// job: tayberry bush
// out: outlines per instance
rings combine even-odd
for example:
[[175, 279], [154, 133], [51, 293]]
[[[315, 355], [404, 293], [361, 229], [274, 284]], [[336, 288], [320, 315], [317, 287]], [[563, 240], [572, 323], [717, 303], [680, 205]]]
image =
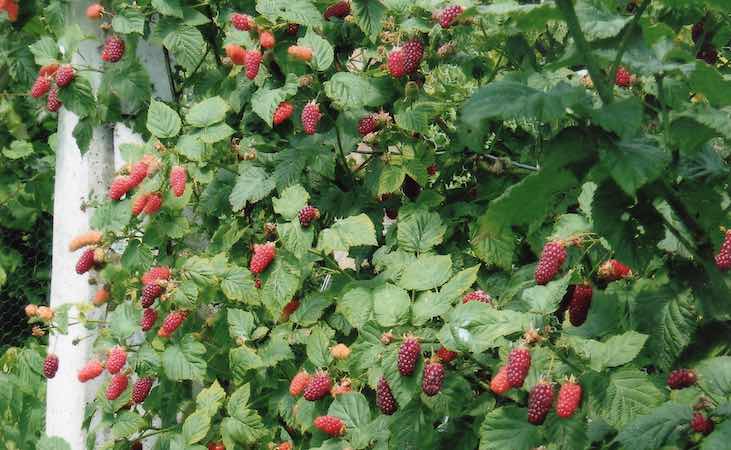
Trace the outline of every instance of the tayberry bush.
[[[90, 447], [100, 431], [111, 430], [107, 448], [124, 449], [152, 435], [159, 449], [245, 448], [386, 449], [587, 449], [726, 448], [731, 431], [731, 361], [728, 337], [731, 306], [731, 225], [728, 164], [731, 137], [730, 18], [725, 0], [558, 0], [541, 4], [386, 0], [317, 1], [303, 0], [209, 1], [154, 0], [90, 5], [86, 16], [100, 25], [101, 84], [95, 91], [88, 67], [73, 56], [84, 36], [58, 0], [34, 4], [37, 14], [23, 26], [43, 27], [47, 33], [18, 55], [35, 61], [39, 76], [22, 87], [53, 111], [59, 102], [81, 118], [73, 134], [84, 152], [96, 126], [123, 121], [145, 137], [145, 144], [121, 144], [124, 161], [106, 193], [93, 193], [91, 230], [70, 243], [69, 258], [78, 258], [77, 273], [90, 273], [100, 292], [74, 309], [30, 311], [30, 321], [62, 333], [70, 320], [85, 323], [93, 335], [95, 355], [79, 373], [79, 383], [102, 376], [105, 381], [89, 410], [101, 419], [88, 429]], [[173, 100], [154, 98], [148, 64], [135, 56], [143, 41], [166, 50], [156, 65], [168, 68]], [[105, 311], [101, 319], [88, 319], [98, 307]]]

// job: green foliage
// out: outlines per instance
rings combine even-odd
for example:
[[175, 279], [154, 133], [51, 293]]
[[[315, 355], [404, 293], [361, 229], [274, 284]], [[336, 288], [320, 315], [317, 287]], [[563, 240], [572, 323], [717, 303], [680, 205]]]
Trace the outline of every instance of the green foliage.
[[[103, 428], [111, 429], [106, 448], [126, 448], [131, 441], [155, 434], [160, 449], [196, 449], [220, 440], [229, 448], [267, 448], [270, 443], [293, 442], [297, 448], [410, 449], [656, 448], [723, 448], [729, 431], [729, 303], [731, 282], [713, 263], [731, 219], [729, 191], [729, 42], [731, 27], [723, 2], [592, 0], [542, 2], [458, 2], [466, 9], [447, 30], [431, 19], [447, 2], [352, 0], [350, 17], [323, 19], [327, 1], [295, 0], [222, 1], [162, 0], [135, 2], [117, 0], [105, 3], [114, 32], [124, 36], [128, 51], [120, 63], [104, 65], [100, 89], [82, 73], [60, 94], [65, 107], [82, 117], [73, 134], [84, 151], [96, 126], [122, 120], [145, 137], [144, 145], [120, 145], [126, 164], [152, 157], [160, 167], [122, 201], [99, 204], [90, 226], [102, 232], [110, 258], [97, 277], [112, 288], [104, 328], [85, 320], [99, 355], [113, 345], [129, 346], [132, 376], [152, 376], [157, 383], [142, 407], [124, 408], [130, 392], [111, 403], [101, 393], [89, 408], [104, 412], [101, 426], [88, 428], [91, 442]], [[62, 11], [64, 1], [31, 2], [22, 22], [11, 26], [26, 42], [2, 42], [8, 74], [24, 92], [32, 84], [37, 64], [66, 63], [84, 35]], [[570, 420], [551, 412], [543, 426], [527, 422], [527, 392], [543, 377], [558, 383], [571, 375], [583, 386], [583, 402]], [[6, 126], [1, 157], [12, 163], [31, 159], [46, 148], [45, 139], [27, 130], [33, 100], [2, 96], [0, 112]], [[277, 41], [252, 81], [225, 57], [226, 43], [258, 48], [258, 31], [235, 31], [228, 18], [235, 10], [253, 16], [258, 30], [271, 30]], [[153, 265], [173, 268], [163, 296], [153, 306], [161, 317], [139, 346], [133, 345], [140, 315], [141, 276]], [[497, 396], [488, 386], [512, 349], [528, 339], [533, 361], [524, 386]], [[314, 402], [289, 395], [289, 381], [302, 370], [327, 370], [343, 393]], [[424, 43], [424, 57], [412, 75], [394, 79], [386, 69], [387, 53], [414, 38]], [[421, 394], [425, 362], [442, 346], [459, 354], [447, 367], [443, 389], [434, 397]], [[538, 287], [533, 275], [544, 244], [561, 240], [568, 256], [553, 280]], [[594, 294], [586, 323], [573, 325], [566, 312], [572, 285], [590, 282]], [[398, 374], [398, 345], [408, 334], [419, 336], [423, 352], [411, 377]], [[175, 89], [172, 102], [155, 98], [150, 89], [150, 64], [164, 65]], [[131, 215], [132, 198], [139, 192], [161, 192], [164, 206], [156, 215]], [[670, 369], [694, 368], [698, 385], [672, 392], [663, 383]], [[383, 376], [399, 406], [393, 416], [382, 415], [375, 404], [375, 388]], [[688, 428], [693, 406], [703, 408], [716, 424], [716, 431], [704, 438]], [[330, 438], [313, 426], [313, 419], [327, 414], [339, 417], [346, 426], [343, 437]], [[262, 273], [250, 265], [254, 250], [267, 241], [276, 244], [276, 258]], [[313, 100], [323, 113], [315, 135], [304, 134], [299, 114]], [[185, 167], [189, 183], [181, 197], [172, 195], [167, 177], [173, 164]], [[163, 316], [184, 309], [188, 318], [168, 339], [157, 334]], [[145, 39], [171, 56], [151, 63], [138, 60], [134, 50]], [[613, 258], [631, 268], [631, 275], [610, 281], [604, 263]], [[286, 52], [292, 44], [311, 48], [311, 61], [297, 61]], [[275, 125], [274, 113], [285, 100], [295, 109], [291, 118]], [[320, 216], [305, 227], [298, 214], [308, 204], [318, 208]], [[465, 294], [480, 289], [490, 294], [491, 302], [462, 302]], [[375, 131], [361, 137], [357, 123], [369, 115], [377, 123]], [[616, 86], [614, 76], [620, 66], [632, 73], [629, 86]], [[710, 45], [718, 52], [716, 62], [695, 58]], [[349, 356], [330, 351], [337, 343], [349, 346]], [[69, 323], [68, 314], [58, 314], [59, 332]], [[705, 32], [694, 38], [692, 28], [702, 20]]]

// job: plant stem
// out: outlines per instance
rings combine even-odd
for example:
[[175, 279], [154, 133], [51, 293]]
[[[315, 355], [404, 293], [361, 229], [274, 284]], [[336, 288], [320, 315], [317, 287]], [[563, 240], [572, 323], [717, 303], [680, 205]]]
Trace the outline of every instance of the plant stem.
[[574, 8], [572, 0], [556, 0], [556, 3], [562, 14], [567, 24], [569, 33], [574, 40], [579, 51], [582, 55], [586, 64], [589, 73], [602, 101], [605, 105], [613, 103], [613, 93], [605, 78], [602, 74], [593, 56], [589, 45], [583, 33], [577, 16]]

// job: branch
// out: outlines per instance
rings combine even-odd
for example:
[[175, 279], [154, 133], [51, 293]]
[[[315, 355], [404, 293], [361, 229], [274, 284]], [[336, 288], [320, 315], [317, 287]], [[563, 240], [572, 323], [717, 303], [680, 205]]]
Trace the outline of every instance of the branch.
[[576, 43], [578, 49], [584, 58], [589, 73], [603, 103], [608, 104], [612, 103], [613, 99], [613, 93], [610, 85], [607, 84], [607, 80], [602, 74], [593, 56], [589, 45], [582, 31], [573, 5], [572, 0], [556, 0], [556, 3], [560, 10], [567, 24], [570, 34]]

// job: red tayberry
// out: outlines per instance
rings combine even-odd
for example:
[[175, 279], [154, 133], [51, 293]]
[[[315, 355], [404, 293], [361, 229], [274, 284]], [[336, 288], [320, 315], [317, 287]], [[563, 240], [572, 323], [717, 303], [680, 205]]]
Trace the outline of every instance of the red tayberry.
[[535, 425], [539, 425], [543, 423], [553, 403], [553, 387], [551, 383], [545, 381], [541, 381], [529, 392], [528, 407], [528, 421]]
[[319, 210], [313, 206], [307, 205], [300, 210], [299, 214], [299, 218], [300, 224], [304, 227], [308, 227], [311, 223], [313, 221], [319, 218], [320, 214]]
[[273, 115], [273, 123], [275, 126], [280, 124], [289, 119], [292, 115], [294, 111], [294, 106], [290, 102], [284, 101], [279, 104], [275, 111]]
[[147, 200], [143, 209], [144, 213], [151, 215], [156, 214], [160, 209], [162, 205], [162, 197], [158, 194], [150, 194], [147, 199]]
[[310, 375], [304, 370], [297, 373], [292, 379], [290, 383], [289, 391], [292, 396], [296, 397], [300, 395], [308, 384], [310, 380]]
[[496, 394], [502, 395], [503, 394], [511, 389], [511, 386], [507, 378], [507, 365], [503, 365], [493, 377], [491, 381], [490, 386], [491, 390]]
[[47, 76], [43, 75], [39, 75], [33, 85], [31, 89], [30, 94], [33, 98], [39, 98], [46, 94], [50, 90], [51, 86], [51, 79]]
[[320, 111], [318, 103], [313, 100], [306, 104], [302, 112], [301, 117], [301, 121], [304, 130], [306, 134], [311, 135], [315, 134], [317, 131], [317, 127], [322, 115]]
[[412, 337], [406, 337], [404, 340], [399, 349], [397, 366], [399, 371], [402, 376], [409, 376], [414, 372], [417, 363], [421, 354], [421, 347], [417, 339]]
[[103, 15], [104, 11], [105, 11], [103, 6], [97, 3], [95, 3], [88, 6], [85, 13], [87, 18], [91, 20], [96, 20], [100, 19]]
[[725, 235], [724, 240], [717, 255], [715, 257], [715, 263], [718, 269], [722, 271], [726, 271], [731, 269], [731, 229], [726, 231]]
[[260, 65], [262, 58], [262, 53], [258, 50], [246, 50], [244, 61], [246, 77], [251, 80], [255, 79], [259, 71]]
[[586, 320], [591, 303], [593, 292], [592, 286], [586, 282], [578, 285], [574, 286], [572, 294], [570, 298], [568, 307], [570, 323], [574, 326], [581, 326]]
[[710, 434], [714, 428], [714, 422], [710, 418], [706, 417], [703, 413], [699, 412], [694, 412], [690, 424], [692, 429], [696, 432], [706, 435]]
[[112, 200], [119, 200], [130, 190], [131, 186], [130, 179], [124, 176], [117, 176], [112, 182], [109, 189], [108, 193], [108, 197]]
[[276, 256], [276, 248], [274, 243], [270, 242], [265, 244], [254, 244], [254, 252], [250, 261], [249, 269], [252, 273], [257, 274], [262, 273], [269, 265]]
[[49, 112], [58, 112], [63, 105], [58, 96], [58, 90], [54, 85], [49, 91], [47, 99], [47, 103], [46, 107]]
[[555, 278], [566, 258], [567, 254], [563, 243], [559, 241], [553, 241], [545, 244], [535, 270], [535, 280], [537, 284], [542, 285], [546, 284]]
[[313, 423], [315, 427], [326, 433], [331, 436], [336, 437], [343, 435], [346, 431], [346, 427], [342, 420], [336, 417], [332, 416], [320, 416], [315, 418]]
[[383, 414], [388, 415], [392, 415], [398, 409], [398, 405], [394, 397], [390, 387], [385, 377], [381, 377], [378, 382], [376, 392], [376, 405]]
[[127, 388], [128, 384], [128, 377], [124, 374], [118, 373], [112, 377], [107, 387], [106, 392], [106, 398], [109, 400], [114, 400], [118, 398]]
[[581, 385], [570, 379], [562, 384], [559, 391], [556, 406], [556, 412], [559, 417], [564, 418], [568, 418], [572, 416], [580, 405], [582, 398], [582, 389]]
[[622, 87], [629, 87], [631, 84], [631, 74], [626, 68], [619, 66], [616, 72], [615, 81], [615, 85]]
[[144, 308], [142, 318], [141, 316], [140, 322], [141, 328], [143, 332], [149, 331], [154, 325], [157, 319], [157, 313], [155, 309], [149, 308]]
[[306, 400], [315, 401], [325, 397], [330, 391], [332, 387], [332, 381], [329, 375], [325, 372], [319, 371], [312, 376], [309, 380], [303, 391], [303, 396]]
[[150, 194], [146, 193], [141, 193], [134, 197], [131, 205], [131, 209], [133, 216], [138, 216], [143, 211], [148, 199]]
[[441, 362], [448, 363], [452, 361], [457, 358], [458, 354], [456, 352], [449, 350], [443, 346], [442, 346], [437, 350], [436, 355]]
[[419, 40], [412, 40], [402, 44], [401, 48], [404, 56], [404, 69], [406, 73], [413, 73], [418, 69], [423, 57], [424, 49], [423, 43]]
[[697, 380], [697, 376], [694, 371], [686, 368], [680, 368], [672, 371], [669, 375], [667, 379], [667, 385], [672, 389], [681, 389], [689, 387], [695, 384]]
[[529, 350], [524, 347], [519, 347], [512, 350], [508, 356], [507, 369], [507, 379], [511, 386], [512, 387], [522, 387], [531, 365], [531, 355]]
[[610, 259], [602, 264], [599, 268], [597, 272], [600, 279], [610, 282], [622, 279], [631, 278], [633, 275], [632, 270], [627, 266], [615, 259]]
[[406, 74], [406, 59], [403, 51], [399, 46], [391, 51], [388, 55], [387, 60], [387, 67], [390, 75], [396, 78], [400, 78]]
[[476, 301], [488, 304], [492, 304], [492, 299], [490, 295], [481, 290], [476, 290], [464, 295], [463, 299], [463, 303], [467, 303], [472, 301]]
[[169, 176], [170, 180], [170, 184], [173, 194], [177, 197], [182, 196], [185, 190], [187, 179], [187, 174], [186, 169], [182, 166], [177, 165], [172, 167]]
[[132, 401], [135, 403], [142, 403], [148, 396], [154, 381], [152, 378], [144, 377], [137, 380], [133, 386], [132, 397]]
[[57, 86], [62, 87], [68, 86], [73, 80], [75, 76], [74, 68], [69, 64], [60, 66], [56, 73], [56, 82]]
[[255, 25], [254, 19], [250, 16], [246, 14], [236, 13], [232, 13], [230, 20], [232, 25], [237, 29], [243, 31], [248, 31], [252, 29]]
[[125, 365], [127, 360], [127, 356], [126, 351], [121, 346], [116, 346], [109, 350], [107, 359], [106, 364], [107, 371], [111, 374], [115, 374], [119, 372]]
[[458, 5], [452, 5], [442, 10], [438, 17], [438, 22], [442, 28], [450, 28], [455, 21], [464, 11], [463, 7]]
[[156, 266], [149, 269], [146, 273], [142, 275], [141, 279], [142, 285], [147, 285], [159, 280], [167, 280], [170, 278], [171, 274], [170, 268], [166, 266]]
[[296, 23], [289, 23], [287, 27], [287, 33], [291, 35], [297, 35], [299, 31], [300, 26]]
[[246, 50], [238, 45], [232, 44], [227, 44], [225, 48], [226, 55], [230, 58], [233, 64], [240, 65], [244, 65], [246, 60]]
[[439, 363], [427, 363], [424, 368], [422, 383], [422, 391], [428, 396], [434, 396], [441, 390], [443, 381], [445, 377], [445, 373], [444, 366]]
[[91, 380], [99, 376], [103, 371], [104, 367], [99, 361], [94, 359], [87, 362], [87, 364], [79, 371], [78, 376], [78, 380], [83, 383], [87, 381]]
[[339, 1], [327, 7], [324, 13], [324, 18], [329, 21], [332, 17], [343, 18], [350, 14], [350, 5], [348, 1], [342, 0], [344, 1]]
[[76, 265], [76, 270], [77, 274], [83, 274], [91, 270], [94, 265], [94, 249], [91, 248], [84, 251], [80, 257]]
[[259, 35], [259, 41], [262, 48], [269, 49], [273, 48], [276, 44], [276, 40], [273, 34], [269, 31], [261, 31]]
[[377, 122], [373, 114], [369, 114], [359, 120], [357, 128], [360, 135], [364, 136], [377, 130]]
[[143, 161], [139, 161], [133, 165], [128, 179], [129, 183], [130, 189], [135, 187], [139, 185], [146, 178], [148, 174], [149, 166], [147, 162]]
[[106, 62], [115, 63], [122, 59], [124, 55], [126, 46], [124, 40], [123, 40], [117, 36], [111, 36], [106, 39], [104, 47], [101, 56], [102, 60]]
[[169, 313], [165, 318], [161, 327], [158, 331], [158, 336], [163, 337], [169, 337], [177, 330], [187, 317], [187, 313], [181, 310], [177, 310]]
[[51, 353], [47, 355], [44, 361], [43, 368], [43, 374], [45, 378], [50, 379], [54, 378], [58, 369], [59, 365], [59, 359], [57, 355]]

